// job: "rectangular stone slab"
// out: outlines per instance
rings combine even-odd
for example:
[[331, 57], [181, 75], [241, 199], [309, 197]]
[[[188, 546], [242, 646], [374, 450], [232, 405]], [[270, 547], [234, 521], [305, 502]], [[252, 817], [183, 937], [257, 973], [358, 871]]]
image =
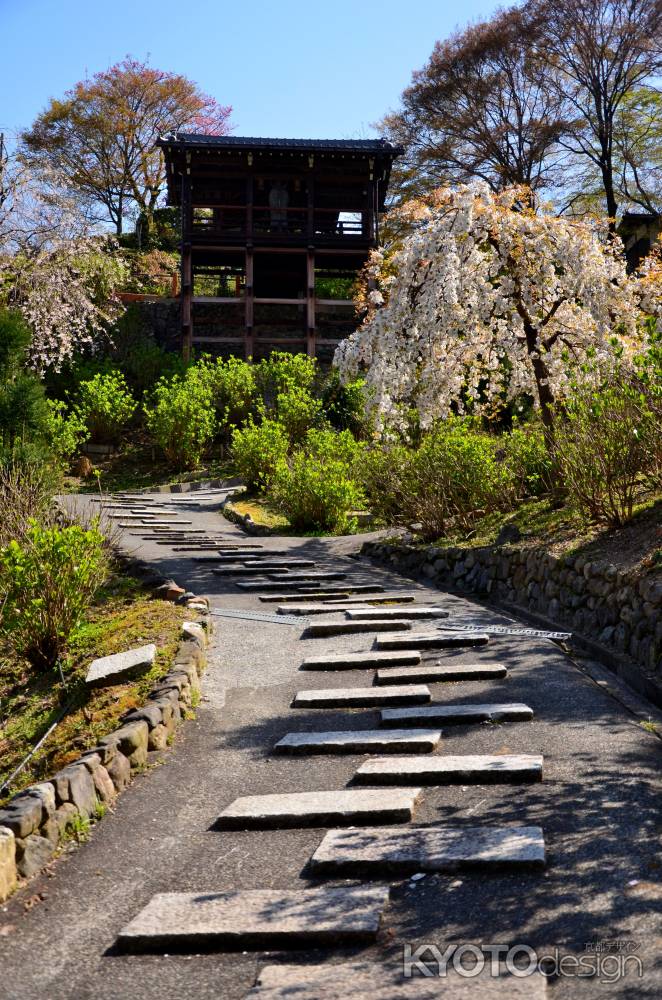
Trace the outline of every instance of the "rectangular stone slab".
[[411, 819], [415, 803], [422, 792], [421, 788], [343, 789], [327, 791], [314, 791], [250, 796], [237, 798], [218, 817], [215, 825], [218, 829], [233, 830], [293, 828], [321, 826], [343, 826], [360, 823], [367, 824], [378, 822], [391, 823], [407, 822]]
[[409, 685], [405, 686], [381, 688], [372, 687], [317, 689], [298, 691], [292, 703], [293, 707], [300, 708], [366, 707], [376, 707], [386, 704], [419, 705], [430, 701], [431, 695], [429, 689], [424, 685]]
[[398, 873], [451, 871], [464, 867], [543, 867], [545, 862], [544, 838], [541, 827], [481, 827], [433, 825], [403, 829], [330, 830], [313, 855], [310, 863], [312, 871], [345, 875], [361, 871]]
[[330, 754], [352, 754], [378, 752], [383, 753], [397, 753], [404, 752], [425, 753], [433, 751], [441, 739], [441, 731], [419, 729], [387, 730], [376, 730], [289, 733], [274, 745], [274, 752], [291, 755]]
[[150, 670], [154, 663], [156, 654], [156, 645], [151, 643], [146, 645], [108, 656], [96, 659], [91, 663], [86, 676], [86, 684], [95, 687], [109, 686], [116, 683], [120, 683], [140, 675]]
[[[320, 580], [338, 580], [346, 578], [346, 573], [339, 571], [313, 571], [315, 572], [297, 573], [289, 574], [289, 579], [293, 582], [309, 582], [314, 583]], [[268, 576], [272, 575], [267, 573]]]
[[449, 723], [462, 724], [490, 721], [523, 721], [533, 719], [533, 711], [529, 706], [519, 703], [505, 703], [501, 704], [477, 704], [445, 705], [437, 704], [420, 708], [405, 709], [384, 709], [381, 714], [382, 725], [399, 727], [403, 724], [410, 725], [451, 724]]
[[[375, 964], [365, 962], [309, 964], [266, 966], [259, 972], [256, 985], [245, 995], [245, 1000], [362, 1000], [545, 1000], [547, 978], [537, 971], [525, 978], [515, 977], [506, 970], [498, 978], [490, 975], [489, 956], [485, 969], [479, 976], [468, 978], [460, 975], [449, 965], [446, 976], [442, 979], [437, 976], [425, 977], [416, 972], [412, 978], [404, 978], [401, 960], [397, 965]], [[432, 961], [431, 968], [436, 972], [436, 967]]]
[[118, 935], [117, 944], [122, 951], [207, 950], [233, 950], [274, 949], [296, 945], [317, 946], [330, 943], [371, 941], [377, 933], [383, 908], [388, 901], [388, 887], [351, 886], [347, 887], [285, 891], [273, 890], [250, 890], [225, 892], [165, 893], [155, 895], [148, 904]]
[[398, 652], [385, 652], [373, 651], [357, 653], [352, 652], [321, 655], [314, 657], [306, 658], [300, 666], [300, 670], [332, 670], [365, 669], [390, 665], [391, 667], [413, 665], [420, 663], [421, 655], [419, 651], [412, 649]]
[[[418, 595], [410, 595], [400, 594], [396, 595], [382, 594], [378, 596], [367, 596], [353, 599], [353, 603], [362, 604], [374, 604], [378, 605], [385, 604], [392, 604], [396, 605], [406, 603], [413, 603]], [[342, 597], [335, 596], [324, 601], [325, 604], [331, 605], [335, 605], [342, 602]]]
[[[482, 633], [440, 633], [416, 633], [416, 644], [421, 648], [454, 648], [486, 645], [489, 640], [489, 635]], [[408, 636], [396, 636], [377, 639], [377, 647], [384, 649], [397, 649], [411, 641]]]
[[389, 608], [353, 609], [345, 611], [349, 620], [370, 620], [382, 618], [421, 619], [448, 618], [450, 614], [441, 608], [419, 606], [408, 608]]
[[[293, 593], [288, 593], [266, 594], [259, 597], [260, 602], [268, 603], [277, 601], [282, 603], [295, 602], [300, 602], [305, 598], [322, 598], [337, 594], [337, 591], [318, 591], [311, 593], [305, 592], [302, 588]], [[346, 591], [341, 591], [342, 598], [349, 598], [350, 594]]]
[[411, 628], [411, 622], [399, 620], [378, 620], [367, 622], [362, 621], [356, 622], [347, 621], [343, 622], [316, 622], [309, 625], [304, 629], [301, 638], [312, 638], [328, 636], [348, 635], [377, 632], [394, 631]]
[[457, 783], [506, 783], [542, 781], [543, 757], [537, 754], [481, 755], [444, 755], [428, 757], [417, 757], [375, 758], [365, 761], [354, 774], [353, 783], [360, 785], [405, 785], [411, 783], [418, 785], [443, 785]]
[[213, 574], [221, 576], [236, 576], [259, 577], [268, 572], [271, 579], [278, 574], [278, 578], [288, 575], [288, 568], [274, 565], [251, 567], [235, 565], [225, 566], [213, 569]]
[[[276, 609], [276, 614], [289, 615], [299, 615], [304, 616], [326, 614], [328, 615], [336, 610], [334, 607], [321, 603], [316, 604], [284, 604]], [[345, 610], [345, 605], [339, 605], [337, 609], [339, 611]]]
[[425, 663], [413, 669], [391, 668], [380, 670], [376, 673], [375, 683], [379, 685], [398, 684], [404, 682], [420, 682], [424, 683], [467, 680], [466, 681], [501, 678], [507, 676], [507, 669], [503, 664], [495, 663], [476, 664], [436, 665]]

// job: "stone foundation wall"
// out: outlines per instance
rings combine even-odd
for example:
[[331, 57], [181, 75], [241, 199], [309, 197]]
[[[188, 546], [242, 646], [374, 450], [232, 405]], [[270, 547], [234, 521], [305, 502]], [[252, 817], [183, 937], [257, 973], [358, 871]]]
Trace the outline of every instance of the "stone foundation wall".
[[27, 879], [43, 868], [52, 858], [59, 845], [71, 836], [71, 832], [112, 804], [131, 779], [132, 773], [146, 764], [149, 751], [165, 750], [176, 727], [196, 699], [200, 689], [200, 677], [206, 665], [206, 649], [212, 625], [206, 599], [192, 596], [186, 605], [201, 617], [201, 622], [184, 622], [182, 636], [172, 668], [152, 689], [144, 706], [130, 711], [123, 717], [121, 727], [100, 740], [98, 745], [46, 781], [29, 786], [14, 796], [0, 812], [0, 901], [5, 900], [17, 885], [17, 875]]
[[442, 588], [462, 591], [545, 616], [566, 630], [596, 642], [617, 656], [628, 658], [637, 669], [625, 672], [629, 683], [658, 704], [662, 704], [662, 576], [659, 572], [640, 575], [621, 573], [613, 564], [592, 562], [584, 554], [557, 558], [543, 549], [518, 549], [514, 546], [488, 547], [475, 549], [422, 547], [399, 543], [377, 541], [363, 543], [362, 552], [374, 560], [391, 566], [408, 575], [421, 576]]

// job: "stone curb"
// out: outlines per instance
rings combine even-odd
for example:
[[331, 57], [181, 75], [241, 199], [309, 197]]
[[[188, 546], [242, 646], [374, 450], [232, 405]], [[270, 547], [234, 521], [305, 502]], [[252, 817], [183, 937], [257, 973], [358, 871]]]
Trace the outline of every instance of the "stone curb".
[[613, 564], [592, 562], [582, 555], [554, 556], [544, 549], [522, 550], [510, 545], [475, 548], [416, 546], [401, 542], [365, 541], [360, 554], [412, 577], [418, 576], [447, 590], [474, 594], [505, 610], [536, 621], [542, 628], [573, 631], [572, 646], [588, 652], [657, 706], [662, 708], [662, 578], [658, 572], [638, 576], [619, 572]]
[[254, 536], [267, 536], [278, 534], [278, 529], [256, 524], [249, 513], [242, 515], [232, 506], [232, 501], [233, 497], [229, 497], [219, 505], [225, 518], [243, 529], [248, 534]]
[[172, 665], [167, 674], [156, 682], [142, 707], [131, 710], [123, 716], [120, 728], [103, 737], [97, 745], [49, 779], [20, 790], [0, 812], [0, 903], [16, 889], [18, 876], [27, 879], [36, 874], [48, 864], [75, 824], [96, 815], [100, 806], [111, 807], [119, 793], [130, 783], [132, 773], [147, 764], [149, 752], [167, 750], [171, 735], [200, 692], [200, 677], [207, 664], [207, 648], [213, 628], [207, 600], [177, 588], [182, 593], [175, 601], [189, 608], [200, 620], [183, 622], [180, 642]]

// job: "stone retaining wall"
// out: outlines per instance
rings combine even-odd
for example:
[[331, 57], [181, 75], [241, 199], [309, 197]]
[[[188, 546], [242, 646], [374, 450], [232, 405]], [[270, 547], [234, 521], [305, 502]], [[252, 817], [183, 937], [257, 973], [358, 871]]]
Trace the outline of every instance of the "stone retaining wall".
[[621, 671], [626, 680], [657, 704], [662, 705], [662, 576], [659, 572], [640, 575], [619, 572], [613, 564], [593, 562], [585, 555], [554, 556], [542, 549], [518, 549], [514, 546], [474, 548], [455, 548], [423, 547], [388, 541], [364, 542], [362, 553], [409, 575], [420, 575], [440, 587], [460, 590], [545, 616], [566, 630], [599, 644], [618, 658], [629, 658], [635, 669]]
[[132, 710], [123, 717], [121, 727], [100, 740], [98, 745], [46, 781], [29, 786], [14, 796], [0, 812], [0, 901], [5, 900], [17, 885], [17, 876], [28, 878], [35, 874], [51, 860], [59, 845], [69, 837], [79, 824], [99, 815], [102, 809], [113, 804], [117, 796], [131, 780], [132, 773], [146, 764], [149, 752], [166, 749], [171, 735], [200, 692], [200, 677], [206, 665], [206, 649], [212, 626], [206, 599], [192, 596], [185, 604], [201, 617], [201, 622], [184, 622], [179, 647], [171, 670], [154, 686], [143, 707]]

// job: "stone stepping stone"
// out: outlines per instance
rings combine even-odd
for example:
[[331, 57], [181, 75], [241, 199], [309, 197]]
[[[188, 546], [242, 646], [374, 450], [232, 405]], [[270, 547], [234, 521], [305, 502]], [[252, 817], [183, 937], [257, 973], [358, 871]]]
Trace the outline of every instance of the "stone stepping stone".
[[259, 972], [256, 984], [245, 996], [245, 1000], [367, 1000], [485, 1000], [545, 1000], [547, 978], [537, 971], [530, 976], [519, 978], [505, 971], [497, 977], [490, 976], [489, 955], [485, 969], [479, 976], [469, 978], [460, 975], [449, 965], [446, 975], [441, 979], [435, 975], [429, 978], [416, 973], [410, 978], [403, 978], [402, 960], [397, 965], [373, 964], [366, 962], [285, 965], [281, 964], [266, 966]]
[[429, 758], [416, 756], [372, 759], [363, 763], [354, 775], [353, 783], [363, 785], [404, 785], [411, 783], [418, 785], [442, 785], [456, 783], [506, 783], [533, 782], [542, 780], [543, 757], [536, 754], [505, 754], [501, 755], [442, 755]]
[[171, 530], [175, 524], [177, 526], [186, 524], [190, 525], [194, 522], [191, 520], [174, 519], [170, 520], [159, 520], [142, 518], [142, 523], [152, 528], [165, 528]]
[[378, 752], [383, 753], [395, 753], [406, 752], [425, 753], [432, 752], [438, 744], [442, 735], [441, 730], [406, 729], [394, 730], [378, 730], [289, 733], [274, 745], [274, 752], [291, 755], [330, 754], [350, 754]]
[[307, 565], [314, 566], [315, 562], [303, 561], [296, 563], [286, 563], [268, 562], [251, 564], [245, 561], [242, 565], [225, 565], [220, 568], [213, 570], [216, 575], [258, 575], [263, 574], [268, 571], [270, 576], [277, 572], [279, 576], [282, 574], [288, 574], [291, 567], [299, 568]]
[[394, 652], [383, 652], [373, 651], [358, 653], [349, 652], [345, 653], [335, 653], [306, 658], [300, 666], [300, 670], [331, 670], [368, 669], [381, 666], [406, 666], [420, 664], [421, 656], [419, 651], [411, 649], [406, 651]]
[[[292, 588], [299, 590], [302, 582], [297, 580], [294, 575], [289, 573], [286, 576], [283, 572], [279, 578], [274, 574], [269, 574], [269, 579], [262, 581], [251, 580], [249, 581], [233, 581], [237, 587], [245, 590], [270, 592], [287, 591]], [[298, 595], [300, 600], [303, 592], [301, 589]]]
[[[316, 571], [308, 573], [293, 573], [289, 575], [290, 581], [294, 583], [309, 583], [313, 584], [318, 580], [337, 580], [346, 578], [346, 573], [339, 571]], [[271, 578], [272, 574], [267, 573], [267, 576]]]
[[383, 688], [370, 687], [319, 689], [305, 690], [297, 692], [291, 706], [297, 708], [376, 707], [389, 704], [408, 705], [420, 705], [429, 702], [431, 698], [430, 690], [424, 685], [404, 685], [399, 687], [391, 686]]
[[458, 868], [493, 867], [545, 867], [545, 852], [543, 832], [540, 827], [480, 827], [432, 825], [405, 829], [332, 830], [327, 833], [310, 860], [312, 872], [344, 876], [360, 872], [384, 872], [397, 873], [454, 871]]
[[276, 609], [276, 614], [287, 615], [297, 615], [304, 616], [324, 614], [329, 614], [336, 611], [340, 612], [352, 607], [352, 605], [347, 606], [342, 604], [335, 608], [326, 604], [321, 603], [317, 604], [303, 604], [299, 605], [293, 604], [289, 605], [287, 604], [280, 606]]
[[346, 610], [347, 617], [352, 620], [369, 620], [389, 618], [398, 619], [422, 619], [445, 618], [449, 617], [449, 613], [441, 608], [419, 606], [410, 608], [372, 608], [350, 609]]
[[304, 629], [301, 638], [315, 638], [319, 637], [349, 635], [378, 632], [395, 631], [411, 628], [411, 622], [397, 619], [395, 620], [384, 620], [349, 622], [315, 622], [309, 625]]
[[[489, 641], [489, 636], [484, 633], [460, 633], [441, 632], [437, 633], [416, 633], [416, 645], [422, 648], [456, 648], [486, 645]], [[392, 636], [376, 639], [378, 648], [387, 649], [397, 649], [411, 641], [409, 636]]]
[[520, 703], [505, 703], [501, 704], [472, 704], [446, 705], [436, 704], [420, 708], [386, 709], [381, 712], [382, 725], [399, 727], [403, 724], [411, 725], [450, 724], [464, 724], [491, 721], [527, 721], [533, 718], [533, 710], [527, 705]]
[[378, 822], [390, 823], [409, 822], [412, 817], [414, 806], [422, 792], [421, 788], [345, 789], [250, 796], [237, 798], [219, 816], [215, 825], [218, 829], [233, 830], [295, 828], [317, 826], [344, 826], [356, 823], [368, 824]]
[[471, 681], [506, 677], [508, 672], [504, 664], [494, 663], [477, 664], [431, 665], [426, 663], [411, 669], [391, 668], [380, 670], [376, 673], [375, 683], [381, 685], [396, 684], [409, 681], [426, 683], [431, 682], [462, 681]]
[[139, 952], [155, 952], [173, 949], [193, 951], [216, 949], [231, 950], [269, 950], [302, 945], [313, 947], [331, 943], [372, 941], [377, 934], [382, 913], [390, 895], [388, 887], [346, 886], [348, 887], [295, 890], [250, 890], [225, 892], [165, 893], [155, 895], [148, 904], [118, 935], [117, 944], [122, 951]]
[[298, 585], [293, 593], [283, 593], [276, 596], [263, 596], [259, 599], [264, 602], [271, 602], [275, 601], [286, 602], [300, 601], [304, 598], [318, 599], [338, 597], [340, 599], [350, 598], [353, 594], [380, 593], [385, 589], [381, 586], [362, 585], [352, 586], [346, 584], [341, 587], [320, 589], [318, 586], [309, 588]]
[[130, 679], [140, 676], [150, 670], [154, 663], [157, 649], [155, 644], [149, 644], [133, 649], [93, 660], [88, 670], [85, 680], [87, 685], [94, 687], [102, 687], [124, 682]]
[[[398, 595], [396, 596], [384, 594], [379, 596], [368, 596], [351, 599], [353, 604], [391, 604], [396, 605], [414, 602], [417, 595]], [[323, 602], [325, 605], [334, 606], [342, 603], [342, 597], [330, 598]]]

